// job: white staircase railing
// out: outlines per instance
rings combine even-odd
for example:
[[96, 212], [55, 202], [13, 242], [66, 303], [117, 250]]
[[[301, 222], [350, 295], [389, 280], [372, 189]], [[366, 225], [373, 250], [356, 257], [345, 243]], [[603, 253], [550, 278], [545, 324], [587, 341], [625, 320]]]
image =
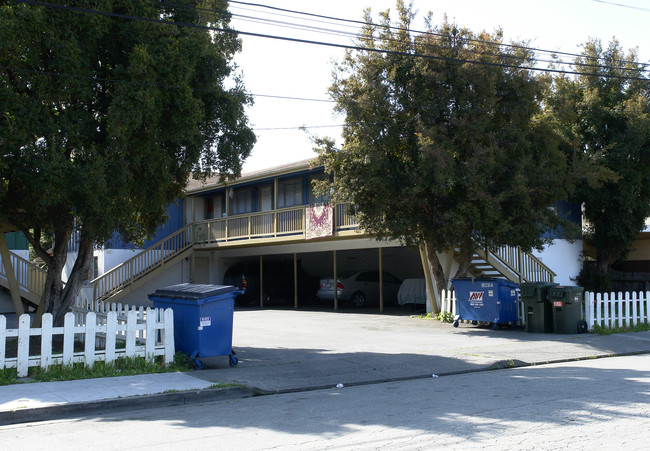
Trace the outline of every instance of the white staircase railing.
[[[11, 265], [13, 269], [15, 277], [19, 287], [21, 297], [26, 299], [35, 304], [39, 304], [45, 285], [47, 272], [29, 261], [11, 252]], [[9, 283], [7, 277], [7, 271], [3, 262], [0, 265], [0, 285], [9, 288]]]
[[163, 267], [178, 256], [191, 249], [194, 244], [193, 235], [193, 225], [188, 225], [143, 251], [90, 282], [93, 287], [93, 300], [104, 300], [128, 287], [133, 287], [134, 282]]
[[499, 248], [490, 254], [496, 258], [519, 276], [519, 282], [553, 282], [556, 274], [533, 255], [525, 252], [520, 248], [516, 246], [508, 246], [507, 245]]

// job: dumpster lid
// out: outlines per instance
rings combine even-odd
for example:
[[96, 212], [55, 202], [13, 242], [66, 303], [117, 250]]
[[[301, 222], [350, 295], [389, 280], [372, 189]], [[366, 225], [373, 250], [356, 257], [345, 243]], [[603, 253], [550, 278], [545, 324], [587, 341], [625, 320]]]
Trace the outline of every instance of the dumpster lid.
[[224, 294], [237, 290], [235, 286], [226, 285], [198, 284], [183, 283], [174, 285], [158, 289], [154, 293], [148, 296], [176, 298], [185, 299], [193, 299], [197, 300]]

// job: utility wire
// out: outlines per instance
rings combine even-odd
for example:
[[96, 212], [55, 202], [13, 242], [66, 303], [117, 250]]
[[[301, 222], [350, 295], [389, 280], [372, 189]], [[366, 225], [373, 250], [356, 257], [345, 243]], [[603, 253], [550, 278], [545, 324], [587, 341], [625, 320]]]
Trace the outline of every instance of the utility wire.
[[[370, 25], [363, 21], [340, 18], [275, 7], [248, 2], [232, 1], [230, 3], [246, 5], [294, 14], [294, 16], [272, 12], [267, 14], [293, 18], [297, 15], [308, 16], [303, 20], [330, 24], [333, 21], [344, 22], [344, 26], [349, 27], [354, 26], [357, 31], [359, 25], [365, 26]], [[509, 44], [472, 38], [458, 37], [458, 41], [486, 44], [499, 47], [512, 48], [534, 52], [548, 53], [555, 56], [560, 55], [599, 61], [604, 58], [559, 51], [547, 50], [515, 44]], [[312, 27], [285, 22], [261, 18], [255, 18], [255, 22], [278, 26], [283, 26], [287, 28], [298, 28], [307, 31], [322, 32], [327, 34], [349, 36], [353, 38], [359, 38], [358, 33], [354, 33], [342, 31], [328, 30], [318, 27]], [[430, 31], [420, 31], [381, 24], [372, 23], [370, 26], [399, 31], [406, 31], [423, 36], [434, 36], [448, 39], [447, 35]], [[567, 62], [559, 59], [549, 60], [534, 58], [533, 62], [550, 63], [564, 65], [570, 65], [582, 67], [609, 68], [607, 66], [576, 62]], [[213, 12], [211, 9], [166, 3], [166, 5], [202, 11]], [[614, 69], [639, 71], [643, 73], [647, 69], [637, 68], [614, 67]], [[248, 17], [231, 12], [231, 17], [246, 21]], [[499, 54], [499, 56], [515, 59], [519, 56], [508, 54]], [[469, 50], [472, 54], [494, 55], [486, 52], [481, 53]], [[311, 19], [312, 17], [321, 18], [326, 20]], [[649, 64], [638, 63], [644, 67]], [[259, 12], [254, 10], [243, 8], [245, 10]], [[425, 47], [431, 46], [425, 43]]]
[[615, 6], [632, 9], [645, 12], [650, 12], [650, 8], [647, 8], [629, 5], [602, 0], [591, 0], [594, 2]]
[[[360, 25], [364, 26], [368, 24], [364, 21], [340, 18], [316, 14], [281, 8], [256, 3], [237, 1], [229, 1], [229, 3], [246, 5], [292, 13], [298, 15], [305, 15], [305, 16], [322, 18], [334, 21], [338, 21]], [[481, 43], [532, 51], [552, 54], [584, 58], [585, 55], [567, 52], [547, 50], [533, 47], [529, 47], [515, 44], [497, 43], [478, 39], [464, 38], [459, 39], [463, 41]], [[432, 35], [440, 37], [447, 37], [443, 34], [427, 31], [421, 31], [399, 27], [373, 23], [372, 26], [398, 31], [408, 31], [414, 33], [426, 35]], [[601, 0], [592, 0], [604, 3], [611, 3]], [[587, 57], [593, 59], [603, 59], [596, 57]], [[627, 5], [618, 5], [622, 7]]]
[[395, 51], [351, 45], [294, 38], [242, 31], [232, 29], [163, 20], [116, 13], [42, 2], [33, 0], [11, 0], [17, 3], [23, 3], [51, 8], [118, 18], [168, 25], [228, 33], [300, 43], [316, 45], [397, 56], [412, 57], [437, 60], [499, 67], [569, 75], [598, 76], [617, 79], [643, 81], [648, 79], [641, 77], [633, 77], [610, 74], [598, 74], [549, 68], [544, 68], [471, 60], [413, 53]]

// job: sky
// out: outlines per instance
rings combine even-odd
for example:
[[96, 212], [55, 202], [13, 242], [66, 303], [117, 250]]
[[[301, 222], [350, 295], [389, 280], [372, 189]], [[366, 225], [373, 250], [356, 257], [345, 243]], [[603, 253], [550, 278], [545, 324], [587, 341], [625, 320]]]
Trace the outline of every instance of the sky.
[[[333, 62], [343, 59], [345, 49], [242, 35], [243, 50], [235, 59], [247, 90], [254, 98], [254, 105], [246, 110], [257, 137], [257, 142], [250, 157], [245, 161], [243, 172], [248, 173], [315, 157], [310, 135], [325, 136], [340, 140], [342, 117], [334, 113], [327, 91], [332, 82]], [[591, 38], [599, 38], [605, 44], [615, 37], [625, 49], [638, 48], [640, 62], [650, 62], [650, 0], [547, 0], [541, 1], [519, 0], [413, 0], [413, 8], [418, 14], [411, 25], [413, 30], [424, 30], [424, 17], [429, 11], [433, 13], [433, 24], [441, 24], [445, 13], [450, 21], [476, 32], [503, 29], [505, 41], [528, 41], [531, 47], [579, 54], [581, 44]], [[374, 19], [385, 9], [395, 10], [395, 0], [265, 0], [258, 3], [231, 2], [232, 26], [239, 31], [340, 44], [353, 44], [353, 38], [348, 34], [357, 32], [361, 25], [294, 14], [280, 9], [359, 21], [365, 8], [371, 7]], [[264, 8], [261, 4], [279, 9]], [[310, 30], [300, 29], [307, 24]], [[299, 128], [306, 127], [308, 132]]]

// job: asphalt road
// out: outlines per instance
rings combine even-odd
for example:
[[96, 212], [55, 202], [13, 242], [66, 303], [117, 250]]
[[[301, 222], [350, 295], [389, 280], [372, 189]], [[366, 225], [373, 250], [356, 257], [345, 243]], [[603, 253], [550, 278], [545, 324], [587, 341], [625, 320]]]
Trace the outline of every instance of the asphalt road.
[[589, 449], [647, 449], [650, 438], [650, 354], [633, 356], [615, 357], [394, 382], [271, 395], [206, 403], [109, 413], [91, 418], [82, 418], [0, 427], [0, 437], [4, 449], [116, 449], [301, 449]]

